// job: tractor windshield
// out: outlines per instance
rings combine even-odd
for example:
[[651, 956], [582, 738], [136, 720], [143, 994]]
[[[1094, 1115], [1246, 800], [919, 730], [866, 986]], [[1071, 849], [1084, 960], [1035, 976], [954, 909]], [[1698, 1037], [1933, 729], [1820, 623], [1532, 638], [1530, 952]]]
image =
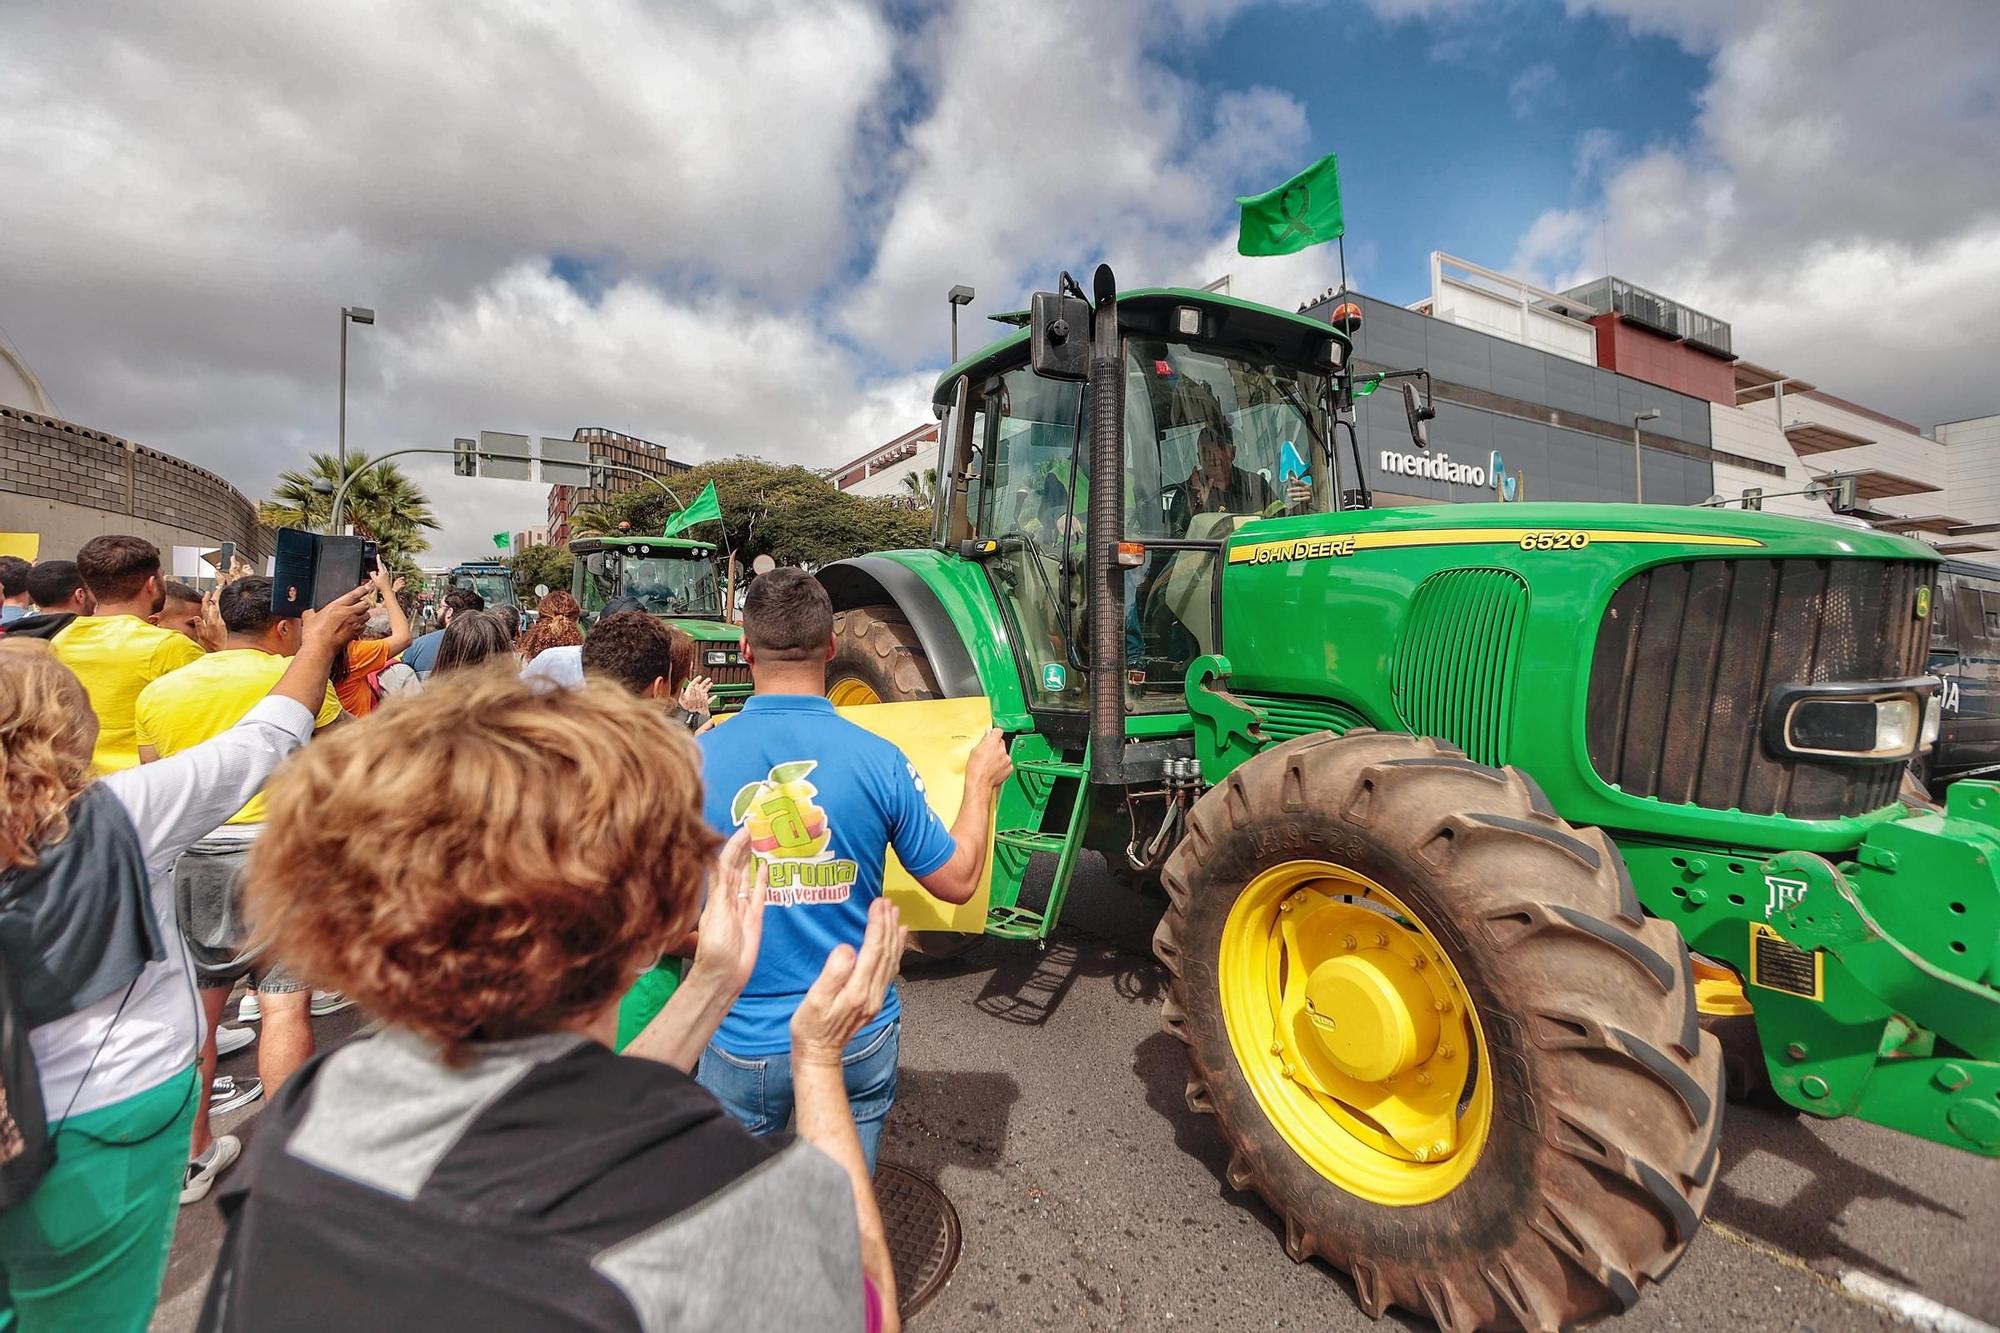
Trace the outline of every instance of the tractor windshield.
[[451, 582], [453, 587], [471, 590], [482, 598], [488, 609], [515, 604], [516, 600], [511, 575], [503, 572], [493, 573], [459, 574], [452, 576]]
[[1217, 539], [1240, 520], [1327, 509], [1333, 492], [1324, 454], [1315, 437], [1330, 439], [1325, 376], [1250, 352], [1136, 337], [1128, 342], [1125, 419], [1128, 484], [1131, 494], [1126, 530], [1134, 537]]
[[628, 555], [623, 562], [623, 594], [638, 599], [649, 613], [666, 616], [715, 616], [720, 614], [721, 590], [714, 563], [707, 558], [684, 556], [642, 556]]

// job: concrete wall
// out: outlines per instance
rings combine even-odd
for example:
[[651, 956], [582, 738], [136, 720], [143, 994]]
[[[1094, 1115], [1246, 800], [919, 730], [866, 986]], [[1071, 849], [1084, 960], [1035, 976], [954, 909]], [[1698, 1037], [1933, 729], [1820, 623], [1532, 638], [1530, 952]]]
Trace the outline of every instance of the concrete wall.
[[[1953, 511], [1948, 508], [1945, 447], [1909, 427], [1892, 424], [1876, 415], [1857, 411], [1812, 394], [1786, 394], [1782, 396], [1784, 425], [1815, 424], [1841, 430], [1875, 442], [1868, 445], [1807, 455], [1800, 461], [1815, 474], [1877, 469], [1932, 485], [1934, 491], [1865, 502], [1872, 508], [1902, 516], [1918, 516]], [[1738, 409], [1776, 423], [1777, 399]]]
[[1433, 297], [1432, 316], [1587, 364], [1597, 363], [1596, 331], [1590, 326], [1527, 303], [1446, 278], [1440, 278]]
[[1945, 453], [1947, 469], [1947, 512], [1974, 524], [2000, 523], [2000, 415], [1940, 424], [1934, 431]]
[[[1754, 404], [1742, 408], [1711, 404], [1712, 443], [1716, 452], [1751, 458], [1786, 470], [1782, 477], [1728, 463], [1720, 456], [1715, 460], [1715, 491], [1733, 501], [1747, 488], [1758, 488], [1766, 492], [1801, 490], [1811, 483], [1812, 477], [1801, 464], [1790, 443], [1778, 427], [1767, 406], [1760, 412]], [[1823, 516], [1830, 511], [1824, 502], [1803, 496], [1783, 496], [1765, 500], [1765, 511], [1802, 516]]]
[[141, 536], [163, 548], [234, 541], [247, 557], [259, 563], [273, 551], [274, 534], [257, 522], [254, 504], [218, 475], [167, 454], [59, 419], [0, 405], [0, 530], [41, 534], [41, 558], [68, 558], [90, 537], [118, 532]]

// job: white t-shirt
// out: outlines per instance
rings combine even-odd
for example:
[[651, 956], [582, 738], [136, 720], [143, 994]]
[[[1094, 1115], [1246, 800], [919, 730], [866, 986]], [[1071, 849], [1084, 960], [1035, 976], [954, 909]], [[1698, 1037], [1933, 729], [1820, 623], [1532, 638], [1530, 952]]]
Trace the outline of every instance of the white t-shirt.
[[281, 761], [312, 736], [315, 715], [293, 700], [271, 696], [253, 707], [237, 725], [208, 740], [160, 761], [110, 773], [98, 779], [120, 801], [138, 834], [147, 871], [151, 901], [165, 945], [165, 960], [146, 965], [128, 993], [122, 989], [75, 1013], [33, 1029], [29, 1036], [39, 1071], [45, 1114], [53, 1122], [114, 1104], [154, 1088], [188, 1069], [199, 1055], [201, 1013], [173, 902], [172, 866], [181, 853], [219, 826], [254, 796]]

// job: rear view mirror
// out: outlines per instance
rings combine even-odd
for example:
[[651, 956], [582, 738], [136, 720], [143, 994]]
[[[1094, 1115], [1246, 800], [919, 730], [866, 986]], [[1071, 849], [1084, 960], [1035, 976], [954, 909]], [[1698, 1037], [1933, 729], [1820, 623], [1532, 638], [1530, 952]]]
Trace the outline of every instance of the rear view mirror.
[[1055, 379], [1081, 381], [1087, 378], [1091, 338], [1092, 306], [1080, 297], [1038, 291], [1031, 299], [1031, 364], [1035, 375]]
[[1415, 385], [1407, 382], [1400, 386], [1405, 405], [1407, 422], [1412, 440], [1421, 449], [1428, 451], [1427, 422], [1435, 418], [1436, 412], [1435, 407], [1421, 395]]

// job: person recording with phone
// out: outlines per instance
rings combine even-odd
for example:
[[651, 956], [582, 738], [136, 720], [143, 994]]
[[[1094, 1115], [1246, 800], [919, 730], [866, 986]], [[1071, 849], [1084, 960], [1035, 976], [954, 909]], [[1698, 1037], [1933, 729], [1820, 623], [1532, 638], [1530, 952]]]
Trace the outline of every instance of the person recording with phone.
[[[143, 1331], [156, 1302], [170, 1244], [195, 1110], [203, 1093], [197, 1071], [201, 1019], [176, 918], [171, 873], [176, 858], [250, 801], [276, 767], [311, 736], [331, 667], [366, 621], [367, 593], [358, 589], [303, 617], [299, 648], [261, 702], [221, 734], [156, 763], [93, 772], [101, 724], [83, 684], [45, 642], [9, 637], [0, 641], [0, 955], [13, 986], [11, 1023], [0, 1025], [0, 1072], [18, 1133], [0, 1145], [0, 1327]], [[25, 1029], [25, 1046], [7, 1039]]]

